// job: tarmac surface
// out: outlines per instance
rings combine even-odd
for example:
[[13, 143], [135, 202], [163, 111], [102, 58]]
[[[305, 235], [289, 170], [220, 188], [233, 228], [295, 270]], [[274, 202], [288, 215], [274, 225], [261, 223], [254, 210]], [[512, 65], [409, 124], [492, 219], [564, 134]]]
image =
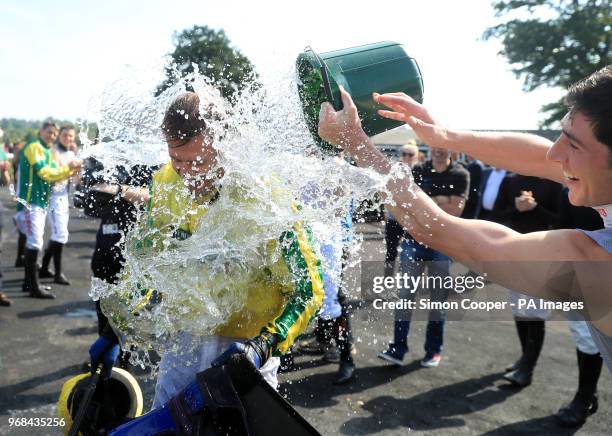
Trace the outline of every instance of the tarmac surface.
[[[359, 288], [364, 271], [382, 265], [383, 251], [382, 226], [375, 224], [359, 224], [356, 229], [363, 235], [361, 258], [372, 262], [353, 267], [347, 274], [345, 284], [354, 306], [353, 324], [357, 350], [357, 379], [352, 383], [341, 387], [331, 384], [338, 365], [325, 363], [316, 356], [296, 355], [297, 370], [280, 375], [280, 391], [313, 426], [324, 435], [344, 434], [348, 435], [461, 434], [469, 435], [550, 434], [607, 435], [612, 427], [612, 378], [604, 365], [599, 385], [600, 409], [579, 429], [560, 428], [552, 415], [573, 397], [577, 384], [577, 372], [575, 348], [566, 323], [561, 321], [548, 322], [544, 347], [531, 386], [520, 390], [508, 386], [502, 379], [506, 365], [517, 359], [520, 346], [509, 311], [503, 315], [504, 321], [451, 321], [447, 323], [442, 361], [438, 368], [424, 369], [420, 367], [425, 322], [415, 322], [410, 340], [411, 350], [403, 367], [394, 367], [375, 357], [391, 339], [393, 315], [391, 311], [372, 311], [371, 301], [362, 300]], [[88, 347], [97, 338], [95, 306], [88, 295], [90, 284], [90, 262], [98, 222], [83, 216], [78, 210], [73, 210], [70, 225], [70, 240], [64, 251], [64, 271], [72, 281], [72, 286], [54, 285], [57, 300], [36, 300], [21, 292], [23, 269], [14, 268], [16, 236], [11, 219], [15, 207], [4, 187], [0, 197], [5, 206], [2, 259], [3, 271], [3, 290], [13, 301], [12, 307], [0, 307], [0, 435], [61, 435], [59, 426], [17, 427], [9, 425], [9, 418], [52, 418], [57, 416], [56, 405], [62, 383], [71, 376], [81, 373], [83, 364], [88, 360]], [[151, 404], [154, 381], [147, 374], [137, 370], [147, 406]], [[505, 301], [505, 292], [493, 286], [492, 291], [500, 301]]]

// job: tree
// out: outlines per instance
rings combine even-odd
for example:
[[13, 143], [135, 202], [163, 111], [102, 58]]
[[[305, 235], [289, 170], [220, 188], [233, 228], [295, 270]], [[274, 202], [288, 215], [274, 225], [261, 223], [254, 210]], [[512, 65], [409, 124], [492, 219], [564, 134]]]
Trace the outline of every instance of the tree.
[[[611, 63], [612, 7], [611, 0], [504, 0], [492, 2], [497, 17], [512, 15], [513, 17], [498, 25], [487, 29], [483, 35], [483, 39], [500, 38], [504, 47], [499, 53], [507, 58], [515, 75], [523, 80], [523, 90], [530, 91], [542, 86], [567, 88], [578, 80]], [[548, 114], [541, 126], [548, 126], [561, 119], [566, 111], [562, 100], [544, 105], [540, 111]]]
[[205, 26], [196, 26], [173, 35], [175, 49], [170, 55], [172, 61], [166, 68], [166, 79], [158, 89], [158, 94], [174, 84], [178, 80], [177, 73], [181, 78], [193, 71], [193, 64], [197, 64], [200, 72], [212, 80], [214, 84], [218, 86], [223, 96], [231, 100], [236, 91], [243, 89], [248, 83], [252, 83], [256, 77], [252, 64], [241, 52], [231, 46], [230, 40], [222, 30], [215, 30]]

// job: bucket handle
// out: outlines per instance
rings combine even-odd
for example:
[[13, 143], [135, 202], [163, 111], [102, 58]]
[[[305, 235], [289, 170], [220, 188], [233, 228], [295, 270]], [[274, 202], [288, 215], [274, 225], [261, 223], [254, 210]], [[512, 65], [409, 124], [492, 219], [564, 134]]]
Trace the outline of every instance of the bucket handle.
[[314, 56], [318, 62], [320, 66], [320, 71], [323, 83], [324, 91], [327, 99], [334, 107], [336, 111], [342, 108], [336, 108], [330, 83], [328, 70], [326, 65], [320, 57], [311, 47], [312, 46], [307, 46], [303, 51], [310, 51]]

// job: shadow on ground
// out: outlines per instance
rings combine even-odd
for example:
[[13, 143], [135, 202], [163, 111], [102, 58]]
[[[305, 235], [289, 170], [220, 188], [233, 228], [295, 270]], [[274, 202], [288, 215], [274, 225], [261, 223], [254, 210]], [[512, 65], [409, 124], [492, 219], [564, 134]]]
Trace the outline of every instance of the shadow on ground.
[[12, 400], [8, 401], [4, 401], [0, 402], [0, 414], [6, 414], [9, 410], [28, 409], [33, 408], [38, 406], [56, 403], [58, 399], [58, 392], [53, 392], [42, 394], [27, 394], [26, 392], [36, 388], [41, 385], [72, 376], [80, 373], [82, 368], [81, 365], [70, 365], [56, 371], [37, 376], [15, 384], [0, 387], [0, 398]]
[[25, 311], [17, 314], [18, 318], [26, 319], [54, 315], [69, 315], [74, 314], [76, 318], [80, 314], [83, 316], [88, 316], [93, 313], [95, 316], [95, 304], [91, 301], [76, 301], [74, 302], [70, 302], [58, 305], [45, 307], [44, 309], [38, 310]]

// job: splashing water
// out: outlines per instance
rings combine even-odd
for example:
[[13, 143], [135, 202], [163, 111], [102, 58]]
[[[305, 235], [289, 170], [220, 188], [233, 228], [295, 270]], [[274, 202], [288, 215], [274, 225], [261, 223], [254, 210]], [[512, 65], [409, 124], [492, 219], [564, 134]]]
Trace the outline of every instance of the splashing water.
[[[209, 122], [223, 175], [219, 197], [209, 209], [199, 229], [189, 239], [164, 241], [164, 250], [149, 251], [137, 248], [143, 237], [156, 237], [156, 230], [145, 227], [146, 215], [141, 213], [138, 225], [125, 236], [125, 266], [121, 284], [114, 286], [94, 278], [90, 295], [95, 299], [102, 299], [107, 316], [126, 337], [126, 342], [142, 350], [153, 349], [160, 352], [171, 350], [180, 331], [196, 335], [209, 335], [245, 305], [243, 292], [253, 274], [274, 263], [281, 255], [279, 248], [266, 251], [267, 242], [276, 240], [298, 220], [316, 228], [315, 238], [322, 244], [330, 242], [339, 231], [339, 220], [348, 213], [352, 198], [358, 202], [384, 190], [387, 179], [371, 171], [359, 169], [324, 154], [315, 145], [304, 120], [297, 92], [295, 68], [287, 68], [283, 71], [260, 75], [261, 85], [251, 87], [240, 93], [232, 106], [225, 102], [206, 77], [197, 71], [183, 79], [157, 97], [153, 95], [156, 82], [131, 74], [110, 84], [96, 102], [95, 117], [102, 141], [95, 145], [82, 136], [85, 146], [80, 157], [94, 156], [109, 172], [118, 165], [160, 165], [168, 160], [167, 148], [159, 127], [168, 105], [189, 86], [199, 95], [203, 114], [211, 103], [220, 116]], [[143, 295], [147, 289], [155, 290], [151, 299], [144, 302]], [[301, 211], [290, 207], [295, 200], [301, 204]]]

